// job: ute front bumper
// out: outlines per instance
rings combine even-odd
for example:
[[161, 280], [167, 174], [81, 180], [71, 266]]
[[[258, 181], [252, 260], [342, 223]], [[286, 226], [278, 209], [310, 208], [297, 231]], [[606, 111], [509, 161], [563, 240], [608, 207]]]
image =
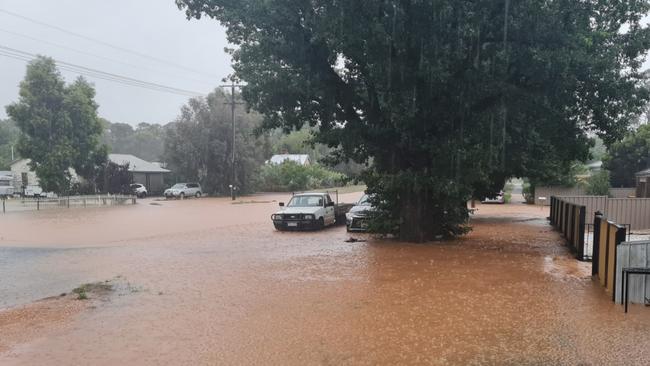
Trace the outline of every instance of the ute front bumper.
[[315, 217], [315, 215], [309, 214], [272, 214], [271, 218], [275, 228], [278, 230], [299, 230], [314, 229], [318, 228], [318, 222]]

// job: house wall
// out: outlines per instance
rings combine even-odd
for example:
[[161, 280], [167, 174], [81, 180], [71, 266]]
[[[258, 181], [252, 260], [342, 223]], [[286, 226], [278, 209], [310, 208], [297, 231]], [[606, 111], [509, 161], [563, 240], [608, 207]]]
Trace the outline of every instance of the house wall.
[[[11, 171], [13, 175], [13, 183], [15, 192], [23, 192], [23, 186], [30, 185], [39, 185], [39, 181], [37, 176], [35, 172], [31, 171], [29, 164], [31, 160], [27, 159], [23, 159], [18, 161], [11, 165]], [[23, 174], [26, 174], [27, 182], [23, 182]]]

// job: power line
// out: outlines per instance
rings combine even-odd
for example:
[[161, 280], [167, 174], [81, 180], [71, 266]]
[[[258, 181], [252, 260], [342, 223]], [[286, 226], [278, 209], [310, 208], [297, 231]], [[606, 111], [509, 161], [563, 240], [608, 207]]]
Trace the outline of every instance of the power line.
[[180, 69], [204, 76], [208, 76], [214, 78], [219, 78], [218, 76], [191, 68], [165, 60], [119, 46], [74, 32], [68, 30], [61, 27], [36, 20], [10, 11], [4, 9], [0, 9], [0, 12], [35, 24], [54, 29], [67, 34], [89, 41], [94, 42], [119, 51], [132, 54]]
[[[147, 70], [148, 68], [141, 65], [137, 65], [99, 55], [85, 51], [80, 50], [67, 46], [52, 42], [16, 32], [0, 28], [0, 32], [9, 34], [31, 40], [56, 47], [100, 59], [111, 62], [116, 63], [143, 70]], [[156, 70], [156, 72], [172, 77], [181, 78], [198, 82], [208, 85], [213, 86], [213, 83], [209, 82], [205, 80], [172, 74]]]
[[[115, 74], [62, 61], [54, 60], [60, 69], [99, 79], [110, 81], [126, 85], [139, 87], [157, 91], [165, 92], [193, 97], [201, 96], [205, 93], [201, 93], [193, 91], [140, 80]], [[0, 45], [0, 56], [3, 56], [29, 62], [39, 56], [27, 52]]]

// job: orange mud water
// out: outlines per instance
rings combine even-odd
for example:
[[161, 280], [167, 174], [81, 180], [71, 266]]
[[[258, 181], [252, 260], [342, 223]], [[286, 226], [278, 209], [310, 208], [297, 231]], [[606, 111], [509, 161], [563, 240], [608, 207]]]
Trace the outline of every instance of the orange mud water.
[[[246, 197], [258, 203], [233, 204], [227, 199], [168, 201], [140, 200], [136, 206], [15, 213], [0, 216], [0, 309], [0, 365], [340, 365], [344, 364], [503, 365], [645, 365], [650, 363], [650, 310], [634, 304], [627, 315], [590, 276], [591, 265], [574, 260], [560, 238], [545, 222], [549, 210], [521, 205], [482, 205], [472, 220], [474, 231], [464, 238], [450, 242], [417, 245], [377, 239], [346, 244], [349, 236], [341, 225], [318, 232], [282, 233], [274, 231], [269, 216], [287, 195]], [[80, 284], [108, 280], [121, 290], [100, 297], [90, 294], [90, 300], [78, 300], [69, 292]], [[343, 199], [350, 203], [361, 194], [349, 194]]]

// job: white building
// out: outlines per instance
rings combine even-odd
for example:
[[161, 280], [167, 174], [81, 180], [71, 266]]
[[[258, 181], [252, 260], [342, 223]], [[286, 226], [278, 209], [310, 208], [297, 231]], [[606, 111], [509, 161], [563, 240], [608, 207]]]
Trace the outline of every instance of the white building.
[[305, 154], [278, 154], [272, 156], [268, 162], [269, 164], [278, 165], [283, 163], [286, 161], [292, 161], [297, 163], [297, 164], [305, 166], [310, 165], [309, 155]]

